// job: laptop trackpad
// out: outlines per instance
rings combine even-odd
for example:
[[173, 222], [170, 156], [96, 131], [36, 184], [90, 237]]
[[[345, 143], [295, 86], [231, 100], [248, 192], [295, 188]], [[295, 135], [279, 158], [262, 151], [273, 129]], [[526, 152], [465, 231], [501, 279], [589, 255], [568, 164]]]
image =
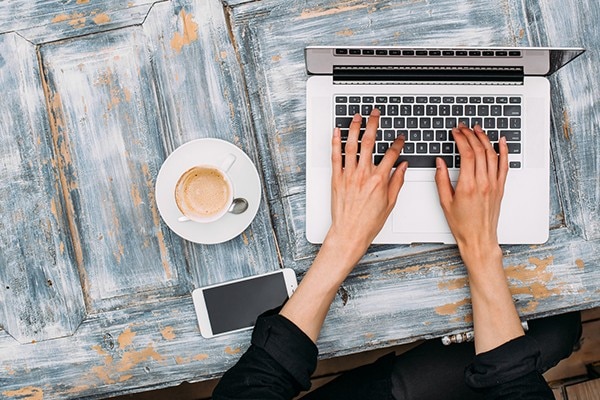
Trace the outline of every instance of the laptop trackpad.
[[410, 181], [404, 184], [399, 194], [395, 208], [392, 214], [393, 222], [393, 231], [397, 233], [449, 233], [450, 231], [439, 203], [439, 198], [435, 182], [431, 181], [428, 182]]

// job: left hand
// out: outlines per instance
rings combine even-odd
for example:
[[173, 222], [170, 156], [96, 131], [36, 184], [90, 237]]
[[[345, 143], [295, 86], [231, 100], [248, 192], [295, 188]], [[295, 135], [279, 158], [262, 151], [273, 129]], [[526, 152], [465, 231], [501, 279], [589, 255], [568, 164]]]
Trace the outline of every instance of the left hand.
[[362, 118], [358, 113], [354, 116], [349, 128], [349, 134], [345, 149], [345, 166], [342, 165], [341, 137], [339, 128], [335, 129], [332, 141], [332, 195], [331, 200], [332, 224], [325, 240], [324, 244], [333, 244], [338, 250], [341, 257], [345, 257], [352, 268], [365, 253], [371, 243], [381, 229], [395, 205], [398, 194], [404, 182], [404, 178], [408, 163], [403, 161], [393, 173], [391, 173], [393, 166], [400, 154], [404, 144], [404, 136], [399, 136], [391, 145], [379, 165], [374, 165], [372, 160], [380, 114], [379, 110], [374, 109], [369, 118], [361, 142], [360, 154], [358, 150], [358, 140]]

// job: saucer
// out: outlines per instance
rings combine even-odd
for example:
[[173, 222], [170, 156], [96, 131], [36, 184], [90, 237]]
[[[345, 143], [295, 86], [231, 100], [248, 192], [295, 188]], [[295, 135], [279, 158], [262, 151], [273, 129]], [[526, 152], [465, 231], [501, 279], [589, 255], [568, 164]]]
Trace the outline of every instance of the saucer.
[[[156, 180], [155, 195], [158, 209], [164, 221], [176, 234], [189, 241], [204, 244], [215, 244], [225, 242], [239, 235], [250, 225], [258, 210], [261, 198], [261, 185], [259, 176], [254, 164], [243, 151], [231, 143], [223, 140], [211, 138], [204, 138], [190, 141], [182, 145], [170, 154], [161, 167]], [[228, 213], [218, 220], [210, 223], [200, 223], [192, 221], [181, 222], [177, 219], [183, 215], [176, 205], [174, 193], [176, 184], [180, 176], [193, 166], [204, 164], [219, 165], [227, 154], [233, 154], [237, 159], [228, 171], [234, 190], [234, 197], [244, 197], [248, 202], [248, 209], [243, 213], [237, 215]]]

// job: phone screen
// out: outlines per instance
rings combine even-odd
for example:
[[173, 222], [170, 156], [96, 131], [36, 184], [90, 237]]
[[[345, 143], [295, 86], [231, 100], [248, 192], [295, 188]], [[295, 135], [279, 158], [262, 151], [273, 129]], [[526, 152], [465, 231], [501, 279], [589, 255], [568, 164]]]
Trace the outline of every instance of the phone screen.
[[275, 273], [251, 279], [211, 288], [204, 289], [203, 293], [209, 319], [213, 334], [218, 334], [234, 330], [250, 327], [254, 325], [258, 316], [264, 312], [282, 305], [288, 297], [283, 273]]

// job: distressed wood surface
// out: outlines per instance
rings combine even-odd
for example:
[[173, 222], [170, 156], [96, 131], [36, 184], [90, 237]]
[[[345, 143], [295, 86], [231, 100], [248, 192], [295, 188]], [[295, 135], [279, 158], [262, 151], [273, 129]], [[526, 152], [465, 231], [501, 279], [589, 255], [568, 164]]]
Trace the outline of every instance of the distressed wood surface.
[[[566, 0], [560, 6], [539, 0], [505, 0], [500, 2], [410, 1], [205, 0], [158, 1], [35, 0], [0, 4], [0, 82], [6, 94], [0, 100], [4, 116], [0, 121], [0, 215], [0, 398], [17, 399], [99, 398], [217, 377], [234, 363], [249, 344], [250, 332], [206, 340], [199, 333], [189, 292], [198, 286], [291, 266], [302, 277], [319, 248], [305, 241], [305, 73], [303, 49], [306, 45], [335, 44], [554, 46], [585, 46], [589, 52], [552, 78], [553, 104], [550, 241], [540, 246], [505, 246], [505, 269], [520, 313], [525, 319], [600, 305], [600, 205], [598, 177], [598, 82], [590, 77], [598, 76], [600, 32], [596, 26], [600, 7], [593, 1]], [[373, 246], [338, 292], [318, 344], [322, 357], [330, 357], [459, 332], [471, 328], [470, 296], [465, 272], [455, 247], [438, 245]], [[263, 201], [254, 222], [238, 237], [219, 246], [190, 244], [170, 231], [158, 214], [154, 197], [154, 183], [162, 161], [180, 144], [201, 137], [220, 137], [242, 148], [257, 165], [263, 184]]]

